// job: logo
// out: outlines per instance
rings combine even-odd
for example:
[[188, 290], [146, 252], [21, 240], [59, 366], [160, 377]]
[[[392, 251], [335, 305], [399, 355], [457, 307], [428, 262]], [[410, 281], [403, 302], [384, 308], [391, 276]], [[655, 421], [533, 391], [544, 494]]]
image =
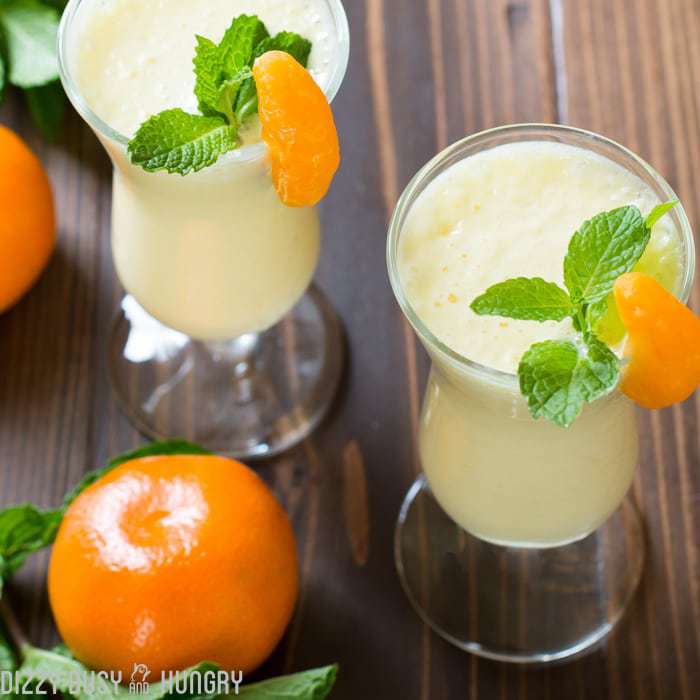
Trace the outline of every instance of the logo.
[[[96, 672], [74, 669], [68, 672], [49, 674], [38, 683], [22, 677], [17, 672], [0, 671], [0, 695], [40, 695], [57, 694], [63, 690], [72, 696], [87, 695], [103, 695], [123, 691], [126, 680], [121, 673]], [[166, 693], [186, 694], [192, 696], [239, 695], [240, 687], [243, 681], [243, 672], [209, 669], [196, 672], [162, 672], [159, 680]], [[149, 691], [151, 671], [146, 664], [134, 663], [128, 685], [128, 692], [136, 696], [145, 694]]]
[[130, 679], [129, 690], [130, 693], [143, 693], [147, 691], [149, 687], [147, 679], [151, 672], [146, 664], [134, 663]]

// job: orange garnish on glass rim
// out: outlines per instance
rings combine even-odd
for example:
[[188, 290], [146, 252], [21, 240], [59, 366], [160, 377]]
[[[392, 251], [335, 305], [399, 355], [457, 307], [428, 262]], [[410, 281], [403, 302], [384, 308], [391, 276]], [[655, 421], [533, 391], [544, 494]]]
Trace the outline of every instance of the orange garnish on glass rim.
[[620, 276], [615, 283], [614, 291], [617, 308], [628, 334], [624, 352], [628, 361], [620, 385], [622, 392], [642, 406], [651, 409], [663, 408], [687, 399], [700, 384], [700, 319], [653, 278], [641, 272], [632, 272]]
[[270, 51], [258, 58], [253, 68], [259, 103], [258, 111], [262, 126], [262, 137], [268, 147], [272, 166], [272, 178], [279, 197], [285, 205], [293, 207], [314, 206], [324, 197], [340, 164], [340, 150], [338, 137], [331, 109], [323, 92], [308, 71], [289, 54], [279, 51]]

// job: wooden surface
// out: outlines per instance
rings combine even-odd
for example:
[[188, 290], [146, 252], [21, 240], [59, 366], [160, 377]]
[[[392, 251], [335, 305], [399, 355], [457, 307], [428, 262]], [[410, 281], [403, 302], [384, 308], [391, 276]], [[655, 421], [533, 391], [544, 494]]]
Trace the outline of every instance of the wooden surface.
[[[648, 527], [649, 554], [642, 588], [626, 618], [603, 650], [566, 666], [528, 671], [478, 660], [449, 646], [422, 626], [402, 594], [392, 561], [393, 526], [402, 498], [418, 469], [414, 428], [428, 362], [402, 319], [388, 286], [384, 262], [385, 224], [398, 195], [413, 173], [436, 151], [465, 134], [512, 121], [556, 121], [594, 129], [624, 143], [653, 164], [677, 190], [695, 227], [700, 226], [700, 1], [689, 0], [346, 0], [353, 42], [349, 74], [335, 107], [345, 153], [343, 168], [323, 208], [325, 239], [318, 279], [346, 323], [351, 353], [346, 382], [331, 416], [311, 440], [284, 457], [257, 467], [289, 507], [300, 542], [304, 589], [295, 619], [264, 673], [339, 661], [342, 669], [336, 700], [615, 698], [691, 700], [700, 694], [700, 483], [697, 399], [661, 413], [640, 413], [644, 454], [635, 487]], [[58, 146], [44, 146], [30, 127], [19, 100], [10, 99], [0, 118], [24, 134], [42, 157], [53, 178], [60, 220], [60, 245], [51, 266], [31, 295], [0, 320], [0, 495], [3, 505], [27, 499], [54, 505], [84, 471], [143, 440], [119, 413], [105, 373], [105, 344], [110, 320], [121, 295], [109, 251], [110, 167], [91, 132], [72, 114]], [[54, 639], [44, 588], [46, 556], [38, 556], [13, 585], [10, 596], [34, 642], [49, 644]]]

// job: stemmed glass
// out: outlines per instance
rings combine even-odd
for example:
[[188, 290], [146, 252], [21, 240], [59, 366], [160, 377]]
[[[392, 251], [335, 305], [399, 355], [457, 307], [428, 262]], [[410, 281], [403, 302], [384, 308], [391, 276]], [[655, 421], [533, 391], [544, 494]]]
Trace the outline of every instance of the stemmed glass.
[[[342, 370], [344, 349], [340, 322], [322, 292], [311, 282], [319, 257], [320, 225], [315, 208], [287, 208], [279, 202], [270, 177], [266, 146], [262, 142], [245, 146], [221, 158], [215, 166], [187, 176], [148, 173], [131, 164], [125, 150], [128, 139], [98, 117], [81, 93], [75, 77], [75, 49], [87, 16], [99, 6], [101, 0], [70, 0], [59, 30], [59, 60], [62, 83], [74, 106], [100, 140], [113, 162], [112, 248], [117, 273], [127, 292], [112, 329], [109, 347], [109, 366], [114, 390], [126, 414], [142, 432], [154, 438], [186, 437], [220, 453], [242, 458], [274, 455], [298, 443], [318, 425], [333, 399]], [[323, 91], [331, 101], [344, 79], [349, 54], [349, 30], [341, 0], [318, 0], [329, 9], [335, 25], [337, 52]]]
[[[670, 187], [651, 167], [622, 146], [590, 132], [562, 126], [542, 125], [514, 125], [483, 132], [453, 145], [427, 164], [408, 185], [394, 212], [388, 239], [388, 266], [392, 287], [402, 310], [432, 360], [420, 423], [419, 446], [424, 472], [411, 487], [400, 511], [395, 537], [395, 558], [401, 582], [416, 611], [437, 633], [464, 650], [492, 659], [521, 663], [548, 662], [582, 653], [604, 638], [623, 614], [641, 578], [644, 555], [643, 523], [632, 498], [627, 496], [639, 456], [634, 405], [618, 391], [586, 407], [580, 418], [567, 430], [531, 417], [514, 376], [478, 364], [461, 355], [435, 337], [412, 308], [399, 275], [398, 254], [404, 224], [417, 197], [445, 170], [471, 155], [502, 144], [526, 141], [554, 141], [583, 148], [607, 157], [638, 176], [664, 201], [676, 198]], [[681, 205], [670, 214], [680, 235], [683, 268], [675, 294], [685, 302], [690, 294], [694, 273], [694, 249], [691, 229]]]

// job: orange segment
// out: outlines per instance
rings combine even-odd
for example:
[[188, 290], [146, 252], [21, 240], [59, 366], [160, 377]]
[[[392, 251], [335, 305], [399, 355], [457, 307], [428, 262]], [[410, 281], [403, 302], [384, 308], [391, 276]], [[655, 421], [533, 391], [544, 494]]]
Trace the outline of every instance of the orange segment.
[[279, 197], [285, 205], [293, 207], [314, 206], [324, 197], [340, 164], [340, 147], [332, 112], [325, 96], [308, 71], [289, 54], [279, 51], [270, 51], [258, 58], [253, 69], [259, 100], [259, 114], [262, 125], [262, 137], [269, 149], [272, 166], [272, 178]]
[[95, 669], [122, 671], [127, 683], [135, 663], [146, 664], [154, 677], [207, 660], [218, 663], [223, 669], [250, 672], [264, 661], [279, 641], [292, 615], [298, 591], [298, 569], [294, 536], [286, 514], [262, 480], [243, 464], [222, 457], [179, 455], [137, 459], [119, 466], [84, 491], [70, 506], [59, 529], [50, 562], [48, 586], [51, 606], [62, 638], [78, 659]]
[[652, 409], [663, 408], [687, 399], [700, 384], [700, 319], [655, 280], [644, 273], [633, 272], [621, 276], [615, 283], [614, 293], [618, 311], [628, 333], [625, 351], [628, 362], [621, 383], [622, 391], [640, 405]]

